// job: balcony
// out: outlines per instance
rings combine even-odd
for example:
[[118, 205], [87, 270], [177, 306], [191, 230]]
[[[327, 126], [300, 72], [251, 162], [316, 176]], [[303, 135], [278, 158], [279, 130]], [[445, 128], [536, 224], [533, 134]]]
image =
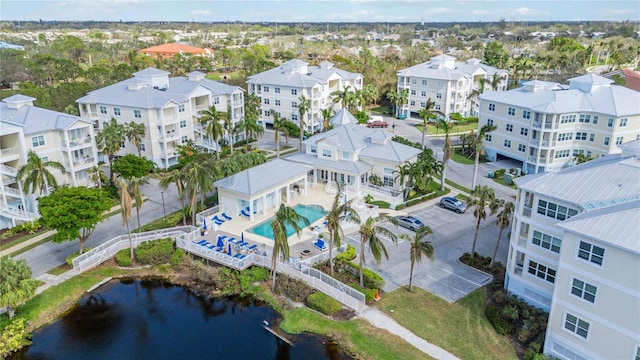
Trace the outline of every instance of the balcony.
[[527, 205], [524, 205], [522, 214], [527, 217], [530, 217], [532, 212], [532, 207]]
[[92, 143], [92, 137], [88, 136], [82, 139], [73, 139], [69, 142], [68, 146], [65, 140], [62, 140], [62, 147], [66, 149], [69, 149], [82, 146], [85, 147], [90, 144]]
[[14, 177], [17, 175], [17, 171], [18, 171], [16, 168], [12, 167], [3, 164], [1, 165], [0, 166], [0, 173], [13, 177]]
[[522, 276], [523, 269], [523, 265], [516, 265], [514, 269], [514, 274], [517, 275]]
[[5, 148], [0, 150], [0, 158], [2, 158], [2, 161], [5, 162], [10, 160], [14, 160], [19, 158], [20, 152], [18, 148], [16, 147], [8, 147], [10, 148]]
[[529, 233], [521, 233], [518, 238], [517, 241], [517, 245], [522, 248], [525, 248], [527, 244], [528, 234]]
[[74, 158], [73, 161], [68, 161], [64, 164], [67, 169], [71, 169], [76, 170], [83, 168], [85, 168], [91, 166], [95, 163], [95, 159], [92, 157], [87, 157], [83, 158]]
[[166, 131], [165, 135], [160, 138], [159, 140], [164, 142], [177, 140], [179, 137], [179, 135], [177, 131], [176, 130], [172, 130], [170, 131]]
[[529, 156], [528, 158], [528, 162], [531, 163], [546, 163], [547, 158], [545, 157], [547, 156], [541, 156], [539, 159], [539, 161], [536, 160], [536, 156]]
[[10, 196], [18, 198], [22, 198], [23, 196], [19, 190], [18, 189], [6, 186], [3, 186], [3, 192], [5, 195], [6, 196]]
[[[534, 121], [533, 126], [533, 128], [538, 129], [542, 129], [543, 124], [542, 121]], [[548, 122], [545, 122], [544, 125], [544, 129], [552, 129], [552, 123]]]

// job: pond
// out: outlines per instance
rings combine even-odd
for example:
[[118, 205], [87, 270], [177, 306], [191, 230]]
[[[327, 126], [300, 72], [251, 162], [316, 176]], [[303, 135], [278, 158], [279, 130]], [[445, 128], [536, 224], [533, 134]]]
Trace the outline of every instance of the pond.
[[340, 360], [349, 358], [337, 345], [323, 338], [307, 334], [299, 335], [289, 335], [279, 331], [295, 345], [291, 346], [276, 338], [262, 327], [265, 321], [272, 327], [276, 327], [281, 319], [278, 313], [263, 303], [250, 298], [210, 298], [197, 295], [186, 288], [169, 284], [161, 280], [133, 280], [113, 280], [86, 296], [67, 314], [50, 325], [33, 334], [33, 345], [21, 352], [14, 355], [11, 359], [192, 359], [323, 359]]

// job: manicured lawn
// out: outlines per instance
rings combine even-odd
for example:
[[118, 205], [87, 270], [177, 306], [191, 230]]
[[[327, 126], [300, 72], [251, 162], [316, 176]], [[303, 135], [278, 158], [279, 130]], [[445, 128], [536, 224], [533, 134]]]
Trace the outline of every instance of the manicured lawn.
[[[452, 154], [451, 160], [452, 160], [458, 163], [468, 165], [473, 165], [475, 161], [474, 157], [469, 158], [468, 155], [464, 155], [460, 152], [460, 148], [455, 146], [454, 151], [455, 149], [454, 154]], [[480, 156], [479, 162], [481, 163], [485, 163], [486, 161], [483, 156]]]
[[465, 187], [452, 181], [448, 179], [445, 179], [445, 183], [451, 186], [452, 187], [465, 192], [469, 194], [471, 193], [471, 189]]
[[205, 77], [208, 79], [215, 81], [220, 81], [225, 80], [225, 75], [227, 80], [231, 79], [235, 79], [239, 78], [239, 72], [230, 72], [232, 73], [226, 72], [210, 72], [212, 73], [208, 73]]
[[374, 107], [370, 109], [371, 114], [386, 115], [392, 116], [392, 110], [390, 110], [388, 106], [377, 106], [379, 107]]
[[513, 183], [510, 184], [506, 182], [501, 178], [498, 178], [494, 177], [491, 179], [495, 182], [504, 186], [510, 187], [514, 189], [517, 189], [516, 185]]
[[[451, 128], [450, 129], [449, 134], [464, 132], [468, 132], [472, 130], [478, 130], [478, 125], [476, 121], [471, 123], [459, 123]], [[439, 128], [434, 124], [430, 123], [427, 127], [427, 135], [444, 135], [443, 129]], [[423, 126], [420, 124], [416, 124], [415, 128], [422, 133]]]
[[478, 290], [456, 303], [451, 304], [421, 289], [414, 287], [414, 291], [410, 294], [404, 287], [384, 295], [378, 305], [381, 310], [420, 337], [447, 350], [462, 359], [517, 359], [516, 355], [507, 338], [498, 335], [483, 313], [486, 302], [486, 297], [483, 290]]

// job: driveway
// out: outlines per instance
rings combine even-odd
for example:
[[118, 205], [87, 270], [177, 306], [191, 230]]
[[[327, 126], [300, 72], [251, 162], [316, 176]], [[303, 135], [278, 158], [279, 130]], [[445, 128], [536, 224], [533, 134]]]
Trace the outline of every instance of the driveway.
[[[413, 284], [424, 289], [449, 302], [455, 302], [493, 280], [491, 276], [460, 263], [458, 259], [462, 254], [471, 250], [475, 228], [475, 219], [472, 212], [460, 214], [441, 208], [432, 201], [427, 205], [409, 213], [424, 221], [434, 232], [425, 239], [432, 242], [435, 250], [434, 262], [427, 260], [414, 266]], [[387, 238], [383, 237], [389, 254], [389, 260], [383, 259], [378, 266], [367, 248], [365, 255], [367, 267], [381, 275], [386, 281], [383, 291], [388, 292], [409, 284], [410, 266], [410, 242], [401, 239], [396, 246]], [[481, 225], [475, 251], [484, 256], [492, 256], [498, 232], [494, 217], [488, 217]], [[503, 264], [507, 261], [508, 241], [505, 230], [497, 257]], [[382, 225], [398, 235], [407, 234], [412, 238], [415, 233], [401, 227], [395, 228], [389, 223]], [[347, 242], [355, 247], [359, 254], [360, 248], [359, 233], [352, 233], [347, 236]]]

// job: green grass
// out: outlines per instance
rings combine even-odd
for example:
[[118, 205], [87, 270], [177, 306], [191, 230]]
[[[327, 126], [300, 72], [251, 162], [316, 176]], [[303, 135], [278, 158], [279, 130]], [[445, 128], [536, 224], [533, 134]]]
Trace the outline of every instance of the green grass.
[[492, 180], [497, 183], [510, 188], [517, 189], [517, 187], [514, 182], [510, 183], [510, 184], [503, 180], [503, 178], [499, 178], [493, 177]]
[[415, 288], [411, 294], [403, 287], [384, 295], [378, 305], [381, 310], [420, 337], [447, 350], [462, 359], [518, 359], [507, 338], [497, 334], [484, 315], [484, 309], [486, 302], [486, 297], [483, 290], [476, 291], [456, 303], [451, 304], [419, 288]]
[[468, 188], [454, 182], [448, 179], [445, 179], [445, 183], [451, 186], [452, 187], [467, 193], [469, 194], [471, 193], [471, 189]]
[[239, 71], [235, 71], [237, 72], [214, 72], [208, 73], [205, 77], [208, 79], [215, 81], [223, 81], [225, 76], [227, 80], [232, 79], [236, 79], [240, 78], [240, 74]]
[[[478, 129], [478, 122], [472, 122], [470, 123], [459, 123], [452, 127], [449, 131], [450, 134], [456, 133], [467, 132]], [[427, 124], [427, 135], [444, 135], [444, 130], [432, 123]], [[422, 124], [416, 124], [415, 128], [422, 133], [423, 128]]]
[[[469, 158], [467, 155], [463, 155], [460, 151], [460, 147], [455, 147], [454, 150], [454, 154], [452, 154], [451, 160], [452, 160], [458, 163], [468, 165], [473, 165], [475, 161], [474, 157]], [[479, 160], [480, 163], [484, 163], [487, 161], [481, 156]]]
[[372, 114], [384, 115], [388, 115], [391, 116], [392, 114], [392, 110], [390, 110], [388, 106], [377, 106], [379, 107], [374, 107], [369, 110]]
[[70, 270], [69, 266], [65, 263], [66, 264], [59, 265], [59, 266], [48, 271], [47, 272], [48, 274], [55, 275], [60, 275]]
[[34, 248], [48, 242], [52, 241], [53, 237], [53, 235], [52, 235], [33, 243], [26, 246], [18, 250], [13, 252], [8, 255], [15, 256], [16, 256]]
[[27, 234], [4, 244], [0, 245], [0, 251], [3, 251], [21, 243], [31, 239], [49, 230], [45, 230], [43, 231], [32, 234]]

